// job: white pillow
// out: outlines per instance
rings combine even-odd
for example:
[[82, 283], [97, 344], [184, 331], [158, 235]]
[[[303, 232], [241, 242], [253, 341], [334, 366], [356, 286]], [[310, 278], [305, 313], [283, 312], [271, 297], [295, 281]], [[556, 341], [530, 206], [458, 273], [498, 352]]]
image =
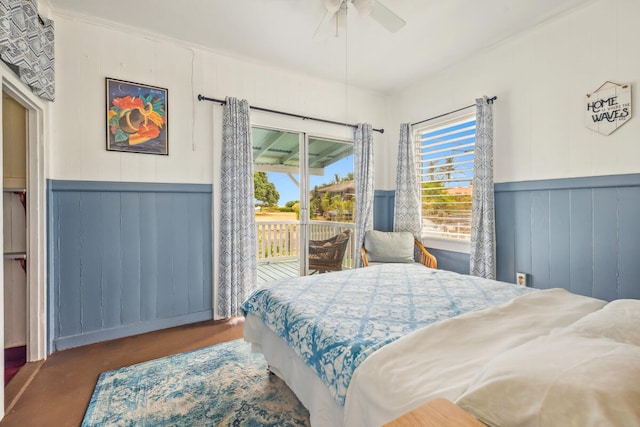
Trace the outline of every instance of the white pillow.
[[606, 338], [599, 338], [576, 334], [555, 334], [538, 338], [504, 353], [487, 364], [456, 403], [482, 421], [492, 426], [560, 427], [619, 426], [640, 426], [640, 347], [619, 342]]
[[591, 335], [607, 337], [617, 341], [638, 345], [640, 346], [640, 300], [626, 299], [622, 299], [612, 301], [599, 310], [589, 314], [566, 328], [566, 331], [570, 331], [579, 332]]
[[367, 260], [371, 262], [392, 263], [411, 263], [415, 262], [414, 255], [414, 237], [412, 233], [408, 232], [384, 232], [373, 230], [369, 230], [365, 235], [364, 244], [367, 254]]

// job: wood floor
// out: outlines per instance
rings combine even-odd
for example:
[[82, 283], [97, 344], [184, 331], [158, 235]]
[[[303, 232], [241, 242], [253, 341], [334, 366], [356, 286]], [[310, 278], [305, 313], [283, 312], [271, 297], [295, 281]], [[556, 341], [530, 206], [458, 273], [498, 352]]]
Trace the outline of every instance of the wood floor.
[[242, 337], [243, 318], [236, 318], [231, 320], [203, 322], [90, 345], [57, 352], [50, 356], [42, 365], [22, 394], [0, 423], [0, 427], [19, 426], [23, 427], [34, 426], [79, 426], [82, 420], [100, 372], [106, 371], [165, 356], [195, 349]]

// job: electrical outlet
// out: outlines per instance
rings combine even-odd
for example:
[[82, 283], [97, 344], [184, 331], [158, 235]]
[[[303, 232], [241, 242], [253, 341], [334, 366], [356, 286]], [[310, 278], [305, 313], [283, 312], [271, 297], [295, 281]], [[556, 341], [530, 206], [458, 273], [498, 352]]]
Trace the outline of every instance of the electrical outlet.
[[519, 285], [523, 286], [527, 286], [527, 274], [525, 273], [517, 273], [516, 276], [516, 283]]

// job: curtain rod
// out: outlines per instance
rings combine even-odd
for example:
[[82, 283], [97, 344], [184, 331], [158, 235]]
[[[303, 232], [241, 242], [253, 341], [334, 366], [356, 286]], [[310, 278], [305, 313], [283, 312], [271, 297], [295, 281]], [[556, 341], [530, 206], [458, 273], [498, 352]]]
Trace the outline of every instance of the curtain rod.
[[[305, 120], [310, 120], [337, 125], [348, 126], [353, 128], [357, 128], [357, 125], [322, 119], [306, 116], [270, 109], [259, 107], [254, 106], [250, 105], [250, 108], [255, 110], [288, 116], [298, 118]], [[200, 101], [210, 101], [219, 103], [222, 105], [226, 104], [225, 100], [218, 99], [206, 97], [200, 94], [196, 97]], [[372, 130], [383, 134], [385, 129], [377, 129], [373, 128]]]
[[[423, 123], [439, 118], [458, 112], [467, 109], [476, 105], [475, 103], [470, 105], [469, 105], [452, 111], [422, 120], [411, 124], [411, 126], [415, 126], [415, 125]], [[497, 99], [497, 95], [487, 99], [487, 103], [489, 104], [493, 104], [493, 102]]]

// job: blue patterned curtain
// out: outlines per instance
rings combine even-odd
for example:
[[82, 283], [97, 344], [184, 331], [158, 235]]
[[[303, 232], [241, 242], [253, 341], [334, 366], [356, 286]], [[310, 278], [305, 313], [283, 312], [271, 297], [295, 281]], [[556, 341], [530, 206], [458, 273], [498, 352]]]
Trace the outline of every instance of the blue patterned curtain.
[[397, 166], [396, 187], [394, 207], [394, 231], [405, 231], [410, 232], [419, 239], [421, 231], [421, 211], [420, 188], [418, 178], [418, 172], [416, 164], [416, 151], [410, 123], [403, 123], [400, 128], [400, 136], [398, 149]]
[[372, 129], [371, 124], [361, 124], [356, 127], [354, 138], [354, 165], [356, 208], [356, 254], [355, 267], [362, 267], [362, 262], [360, 248], [363, 244], [365, 231], [373, 229], [374, 178], [374, 159]]
[[253, 159], [249, 110], [249, 106], [246, 100], [239, 101], [234, 98], [227, 98], [223, 113], [223, 132], [221, 164], [220, 227], [218, 293], [218, 315], [223, 318], [240, 315], [239, 306], [255, 288], [257, 283], [257, 257], [253, 178]]
[[494, 186], [493, 177], [493, 119], [492, 104], [487, 102], [487, 97], [476, 99], [476, 133], [474, 171], [472, 194], [472, 217], [470, 259], [470, 274], [486, 278], [495, 279], [495, 259], [496, 255], [495, 232]]
[[0, 0], [0, 58], [12, 67], [22, 81], [30, 87], [37, 96], [53, 102], [55, 94], [54, 49], [54, 21], [38, 16], [37, 0]]

